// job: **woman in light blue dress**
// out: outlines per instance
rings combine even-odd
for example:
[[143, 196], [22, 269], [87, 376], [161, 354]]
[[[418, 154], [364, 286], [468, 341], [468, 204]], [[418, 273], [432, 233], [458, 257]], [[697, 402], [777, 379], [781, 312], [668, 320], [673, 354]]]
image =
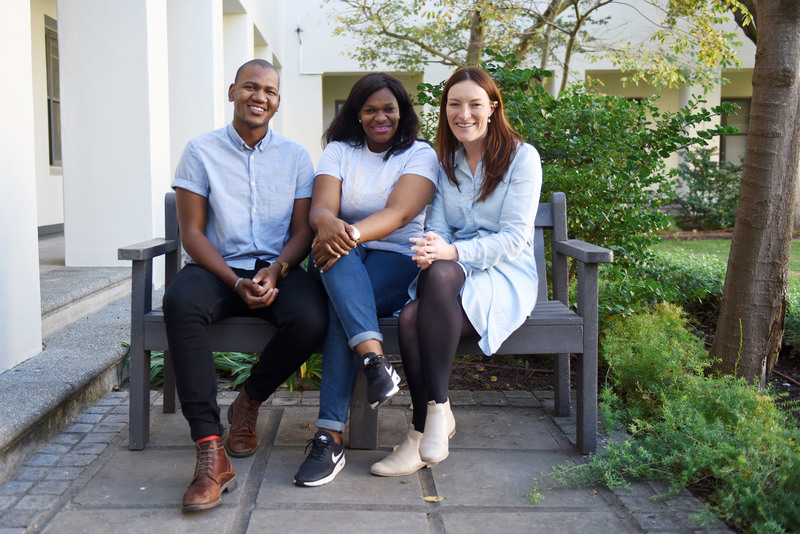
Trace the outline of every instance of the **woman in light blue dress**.
[[534, 224], [542, 182], [541, 162], [538, 153], [512, 129], [504, 116], [500, 92], [491, 77], [478, 67], [464, 67], [453, 74], [443, 89], [436, 146], [440, 167], [438, 182], [426, 234], [411, 239], [414, 258], [422, 271], [410, 290], [412, 300], [400, 311], [399, 336], [403, 365], [414, 408], [411, 428], [405, 441], [388, 457], [372, 466], [372, 473], [383, 476], [401, 476], [440, 462], [448, 456], [448, 440], [456, 431], [448, 397], [449, 376], [459, 339], [465, 336], [479, 336], [479, 347], [490, 356], [531, 312], [537, 298], [538, 280], [532, 247]]

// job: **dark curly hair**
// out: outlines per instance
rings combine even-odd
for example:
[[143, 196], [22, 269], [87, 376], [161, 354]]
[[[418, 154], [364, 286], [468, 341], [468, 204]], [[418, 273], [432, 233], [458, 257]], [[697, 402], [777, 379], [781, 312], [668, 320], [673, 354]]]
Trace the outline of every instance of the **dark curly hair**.
[[409, 94], [400, 80], [390, 74], [382, 73], [371, 73], [364, 76], [354, 84], [344, 104], [334, 118], [323, 136], [326, 144], [335, 141], [348, 142], [359, 147], [363, 146], [366, 142], [366, 135], [362, 126], [358, 120], [358, 114], [366, 101], [372, 94], [381, 89], [388, 88], [393, 94], [397, 100], [400, 117], [397, 129], [391, 146], [383, 159], [387, 159], [394, 154], [400, 154], [410, 147], [418, 137], [420, 125]]

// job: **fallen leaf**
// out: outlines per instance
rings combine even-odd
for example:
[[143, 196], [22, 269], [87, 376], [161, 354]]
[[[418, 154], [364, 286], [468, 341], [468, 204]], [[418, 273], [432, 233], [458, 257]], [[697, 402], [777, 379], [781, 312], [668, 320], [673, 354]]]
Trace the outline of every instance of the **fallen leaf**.
[[592, 496], [596, 496], [597, 494], [597, 490], [593, 490], [589, 492], [589, 495]]
[[445, 497], [437, 496], [423, 496], [423, 499], [428, 502], [439, 502], [445, 499], [443, 498]]
[[490, 379], [490, 381], [495, 382], [498, 380], [496, 376], [491, 376]]

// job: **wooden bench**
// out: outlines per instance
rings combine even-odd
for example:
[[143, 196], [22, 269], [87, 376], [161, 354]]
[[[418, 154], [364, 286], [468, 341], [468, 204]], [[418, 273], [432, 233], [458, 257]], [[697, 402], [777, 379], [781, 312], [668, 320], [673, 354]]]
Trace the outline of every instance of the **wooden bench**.
[[[614, 261], [611, 250], [576, 240], [567, 239], [566, 199], [564, 193], [553, 193], [550, 203], [540, 203], [536, 218], [534, 247], [539, 277], [539, 297], [532, 315], [501, 346], [496, 354], [552, 354], [555, 359], [555, 415], [566, 416], [570, 414], [570, 354], [577, 355], [577, 446], [581, 453], [587, 454], [596, 450], [597, 414], [598, 288], [598, 264]], [[118, 249], [118, 258], [132, 261], [131, 340], [130, 349], [130, 450], [142, 450], [149, 440], [150, 400], [150, 350], [165, 350], [164, 383], [164, 413], [175, 413], [175, 389], [162, 310], [153, 308], [152, 271], [154, 258], [165, 255], [165, 284], [172, 282], [181, 267], [181, 251], [174, 192], [165, 196], [165, 236]], [[273, 326], [257, 317], [235, 317], [211, 325], [212, 351], [260, 353], [275, 331]], [[377, 412], [367, 405], [365, 383], [361, 375], [351, 404], [349, 443], [350, 448], [377, 449]], [[396, 318], [381, 318], [379, 322], [384, 338], [384, 353], [399, 354]], [[568, 258], [577, 260], [577, 305], [574, 311], [569, 307]], [[481, 354], [476, 338], [462, 340], [457, 351], [461, 354]], [[552, 260], [549, 274], [545, 260], [545, 238], [552, 244]], [[548, 277], [552, 287], [552, 301], [548, 296]]]

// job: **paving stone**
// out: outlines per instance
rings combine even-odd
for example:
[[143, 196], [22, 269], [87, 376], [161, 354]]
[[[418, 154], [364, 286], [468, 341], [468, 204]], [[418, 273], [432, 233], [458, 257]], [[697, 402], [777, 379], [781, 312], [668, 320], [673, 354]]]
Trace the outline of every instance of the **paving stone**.
[[[223, 505], [216, 508], [210, 513], [182, 514], [177, 504], [170, 507], [135, 509], [118, 508], [105, 510], [91, 509], [70, 509], [58, 514], [58, 521], [51, 521], [43, 531], [44, 534], [80, 533], [85, 534], [108, 534], [112, 525], [114, 534], [138, 534], [152, 532], [168, 532], [176, 534], [195, 534], [209, 532], [225, 532], [227, 527], [234, 520], [235, 508]], [[281, 532], [285, 532], [282, 525]]]
[[84, 413], [91, 414], [105, 414], [110, 412], [115, 409], [116, 405], [104, 405], [96, 404], [87, 408]]
[[4, 528], [11, 528], [15, 527], [24, 528], [31, 524], [39, 515], [38, 511], [28, 510], [11, 509], [11, 510], [5, 512], [0, 515], [0, 524], [2, 524]]
[[9, 509], [15, 504], [18, 499], [18, 496], [6, 495], [0, 495], [0, 513]]
[[67, 427], [64, 431], [66, 433], [87, 433], [92, 430], [93, 424], [79, 423], [77, 424], [73, 424]]
[[48, 472], [44, 479], [49, 480], [74, 480], [83, 472], [83, 468], [77, 467], [57, 467]]
[[23, 467], [17, 471], [15, 478], [22, 481], [35, 481], [39, 480], [45, 476], [48, 472], [50, 468], [40, 467]]
[[12, 480], [9, 481], [5, 481], [0, 487], [0, 495], [18, 495], [24, 493], [30, 489], [35, 483], [28, 481]]
[[61, 455], [67, 453], [72, 447], [72, 445], [61, 444], [57, 443], [47, 443], [40, 448], [38, 452], [40, 453], [47, 454]]
[[508, 400], [502, 391], [476, 391], [471, 394], [478, 404], [486, 406], [503, 406], [509, 404]]
[[109, 414], [105, 416], [102, 420], [102, 424], [111, 423], [118, 423], [127, 424], [129, 421], [129, 415], [126, 410], [126, 413], [122, 414], [123, 413], [117, 414]]
[[67, 444], [74, 444], [82, 439], [83, 435], [79, 434], [71, 433], [63, 433], [63, 432], [57, 436], [53, 441], [54, 443]]
[[108, 444], [102, 443], [90, 443], [82, 442], [73, 448], [71, 452], [78, 455], [97, 455], [102, 453], [106, 448]]
[[271, 400], [271, 404], [278, 406], [292, 406], [300, 404], [300, 397], [276, 397]]
[[15, 506], [14, 510], [26, 510], [41, 511], [47, 509], [53, 500], [52, 495], [44, 495], [40, 494], [38, 495], [27, 495], [22, 497]]
[[92, 432], [84, 437], [80, 442], [81, 444], [98, 443], [109, 443], [118, 435], [117, 433], [103, 432]]
[[103, 414], [91, 413], [84, 412], [75, 418], [74, 422], [79, 424], [83, 423], [88, 424], [95, 424], [103, 418]]
[[59, 460], [58, 465], [60, 467], [85, 467], [92, 463], [97, 458], [97, 454], [83, 454], [72, 453], [65, 455]]
[[25, 462], [25, 466], [39, 467], [54, 466], [61, 456], [56, 454], [48, 454], [36, 453]]
[[353, 533], [365, 532], [365, 526], [369, 525], [372, 532], [380, 532], [380, 534], [401, 534], [429, 532], [428, 519], [423, 509], [417, 512], [399, 511], [367, 510], [305, 510], [301, 512], [294, 510], [264, 510], [256, 509], [251, 516], [247, 534], [259, 534], [264, 532], [264, 525], [281, 525], [280, 530], [282, 534], [306, 534], [320, 530], [320, 525], [335, 525], [334, 532]]
[[42, 481], [35, 484], [30, 490], [30, 494], [36, 494], [59, 495], [68, 490], [71, 486], [71, 481], [51, 481]]
[[476, 405], [477, 403], [473, 397], [471, 392], [467, 391], [459, 390], [452, 390], [448, 393], [451, 406], [459, 406]]
[[96, 432], [109, 432], [116, 433], [120, 432], [127, 426], [127, 422], [106, 422], [105, 420], [101, 422], [96, 426]]

